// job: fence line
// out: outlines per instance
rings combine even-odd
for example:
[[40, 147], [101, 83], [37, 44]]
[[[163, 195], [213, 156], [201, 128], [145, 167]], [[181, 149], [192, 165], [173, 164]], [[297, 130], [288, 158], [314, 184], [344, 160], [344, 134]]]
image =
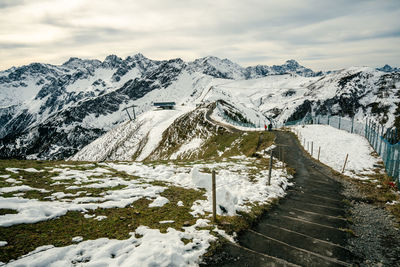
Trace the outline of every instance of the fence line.
[[393, 178], [397, 183], [400, 188], [400, 142], [398, 142], [398, 134], [397, 129], [390, 128], [388, 129], [383, 126], [378, 124], [370, 119], [364, 122], [338, 116], [321, 116], [323, 115], [313, 116], [308, 114], [302, 119], [285, 123], [281, 126], [289, 126], [311, 124], [320, 124], [329, 125], [338, 129], [344, 130], [348, 132], [360, 135], [366, 138], [377, 154], [380, 155], [383, 160], [386, 171], [389, 176]]
[[[365, 121], [355, 121], [354, 118], [349, 118], [337, 116], [324, 115], [312, 116], [308, 113], [304, 118], [297, 120], [286, 122], [283, 124], [276, 124], [274, 128], [279, 128], [283, 126], [289, 126], [309, 124], [319, 124], [328, 125], [346, 131], [350, 133], [357, 134], [366, 138], [372, 147], [383, 160], [386, 171], [389, 176], [393, 178], [397, 183], [400, 189], [400, 142], [397, 141], [400, 139], [400, 133], [398, 134], [397, 129], [388, 129], [369, 119]], [[247, 128], [252, 128], [255, 130], [262, 127], [261, 122], [257, 127], [256, 123], [247, 123], [236, 121], [224, 114], [222, 114], [224, 120], [231, 124]]]

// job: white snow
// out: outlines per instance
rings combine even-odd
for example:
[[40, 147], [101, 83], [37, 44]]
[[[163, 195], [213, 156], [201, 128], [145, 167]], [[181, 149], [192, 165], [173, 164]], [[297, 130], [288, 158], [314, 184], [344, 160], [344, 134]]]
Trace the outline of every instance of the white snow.
[[193, 107], [183, 106], [179, 106], [172, 110], [153, 110], [140, 114], [135, 122], [128, 122], [124, 123], [110, 131], [87, 146], [71, 158], [71, 160], [86, 160], [95, 161], [107, 159], [116, 160], [131, 160], [133, 155], [138, 152], [140, 152], [137, 160], [142, 160], [149, 156], [152, 151], [157, 147], [162, 138], [163, 133], [177, 118], [193, 109]]
[[[59, 266], [61, 267], [87, 263], [85, 264], [92, 266], [197, 266], [200, 256], [204, 254], [210, 243], [216, 239], [208, 230], [197, 230], [196, 227], [200, 227], [205, 222], [199, 219], [197, 223], [190, 227], [183, 227], [184, 231], [178, 231], [172, 228], [168, 228], [166, 233], [162, 233], [157, 229], [153, 229], [143, 226], [138, 227], [135, 232], [131, 233], [131, 238], [124, 240], [120, 240], [104, 238], [84, 241], [78, 244], [62, 247], [45, 246], [15, 261], [9, 263], [8, 266], [12, 267], [21, 266]], [[191, 241], [185, 245], [181, 238], [184, 238]], [[136, 239], [135, 234], [142, 236]]]
[[149, 204], [149, 207], [161, 207], [170, 202], [169, 201], [167, 198], [160, 196], [158, 196], [153, 202]]
[[19, 184], [23, 182], [21, 181], [19, 181], [13, 178], [9, 178], [4, 181], [6, 182], [15, 184]]
[[27, 86], [21, 86], [18, 81], [10, 84], [5, 84], [5, 83], [0, 86], [0, 108], [7, 107], [13, 105], [17, 105], [22, 103], [30, 99], [34, 98], [42, 87], [42, 85], [37, 85], [37, 83], [41, 78], [27, 77], [23, 82]]
[[[271, 199], [284, 196], [286, 187], [290, 184], [284, 171], [280, 169], [274, 169], [272, 173], [271, 185], [267, 186], [268, 171], [263, 170], [259, 172], [253, 182], [248, 180], [248, 173], [251, 168], [247, 165], [251, 164], [251, 160], [244, 157], [236, 157], [237, 160], [242, 160], [236, 163], [226, 162], [203, 164], [195, 164], [190, 168], [177, 167], [172, 165], [159, 165], [152, 167], [136, 162], [129, 164], [105, 163], [104, 165], [120, 171], [124, 171], [129, 174], [167, 182], [184, 187], [197, 189], [202, 188], [206, 189], [207, 200], [198, 200], [192, 207], [192, 215], [203, 214], [207, 211], [211, 213], [211, 174], [203, 173], [199, 170], [203, 168], [214, 169], [222, 169], [217, 174], [217, 193], [218, 205], [217, 214], [235, 215], [237, 211], [249, 211], [247, 204], [256, 202], [263, 203], [268, 203]], [[221, 205], [225, 211], [220, 208]]]
[[[56, 181], [67, 181], [78, 189], [84, 189], [91, 185], [97, 187], [105, 188], [123, 184], [126, 187], [115, 190], [106, 190], [98, 196], [91, 196], [82, 190], [75, 193], [51, 192], [50, 201], [41, 201], [19, 197], [0, 198], [0, 208], [7, 208], [16, 210], [19, 214], [7, 214], [0, 217], [0, 226], [4, 227], [24, 223], [33, 223], [54, 218], [65, 215], [69, 211], [81, 211], [86, 219], [103, 220], [108, 217], [100, 215], [96, 216], [85, 214], [98, 208], [121, 208], [130, 205], [134, 206], [136, 200], [143, 198], [152, 199], [148, 207], [161, 207], [170, 201], [160, 195], [167, 187], [151, 185], [152, 181], [162, 181], [169, 184], [186, 188], [200, 189], [204, 188], [205, 200], [195, 201], [191, 208], [191, 214], [196, 217], [207, 212], [211, 212], [211, 175], [201, 170], [208, 169], [217, 169], [217, 187], [218, 215], [235, 215], [237, 211], [248, 211], [252, 203], [268, 203], [272, 199], [285, 194], [285, 189], [289, 185], [288, 176], [282, 169], [274, 169], [272, 175], [272, 185], [267, 186], [267, 172], [263, 170], [251, 181], [248, 179], [254, 159], [242, 156], [235, 158], [235, 162], [203, 163], [197, 163], [177, 166], [173, 164], [155, 165], [149, 165], [139, 162], [100, 163], [101, 167], [97, 167], [86, 171], [78, 170], [66, 165], [60, 165], [47, 171], [57, 173], [51, 180]], [[77, 237], [71, 237], [76, 244], [65, 247], [56, 247], [49, 246], [41, 247], [15, 261], [8, 263], [9, 266], [67, 266], [84, 262], [92, 266], [104, 265], [133, 266], [197, 266], [200, 255], [204, 254], [211, 241], [217, 239], [207, 230], [202, 230], [197, 227], [210, 227], [208, 219], [198, 219], [195, 226], [183, 227], [183, 231], [169, 228], [166, 233], [162, 233], [157, 229], [150, 229], [144, 226], [139, 226], [128, 240], [111, 240], [106, 238], [82, 241]], [[140, 178], [134, 179], [124, 179], [114, 176], [112, 170], [122, 171]], [[174, 218], [158, 222], [161, 224], [174, 224]], [[192, 240], [186, 245], [182, 242], [182, 238]], [[224, 235], [219, 229], [215, 227], [214, 231]], [[180, 201], [176, 204], [181, 207], [184, 202]]]
[[73, 237], [71, 241], [75, 243], [79, 243], [79, 242], [83, 241], [83, 237], [81, 236], [75, 236], [77, 237]]
[[194, 109], [190, 107], [189, 108], [185, 107], [180, 107], [173, 110], [159, 110], [151, 112], [148, 112], [146, 118], [148, 122], [146, 126], [148, 127], [147, 132], [147, 141], [140, 155], [136, 160], [142, 160], [149, 156], [150, 154], [157, 146], [162, 139], [162, 135], [165, 130], [173, 123], [173, 121], [182, 115]]
[[97, 216], [93, 219], [96, 220], [101, 221], [107, 218], [107, 216]]
[[[55, 168], [54, 171], [61, 172], [60, 175], [52, 178], [53, 180], [60, 179], [71, 179], [75, 180], [77, 188], [83, 188], [88, 187], [83, 182], [97, 181], [101, 180], [110, 187], [121, 184], [127, 186], [121, 189], [105, 191], [105, 194], [101, 197], [81, 197], [63, 200], [62, 198], [67, 195], [62, 192], [56, 192], [52, 194], [53, 201], [40, 201], [33, 199], [26, 199], [17, 197], [5, 198], [0, 196], [0, 208], [9, 208], [17, 210], [19, 214], [7, 214], [0, 217], [0, 226], [8, 226], [23, 223], [33, 223], [54, 218], [60, 216], [64, 215], [69, 211], [79, 211], [94, 210], [98, 208], [122, 208], [131, 204], [142, 197], [157, 198], [160, 193], [164, 191], [164, 187], [156, 186], [151, 186], [144, 182], [141, 183], [135, 180], [131, 180], [127, 181], [116, 177], [103, 179], [90, 177], [96, 174], [103, 174], [107, 172], [107, 169], [99, 168], [92, 170], [88, 170], [86, 174], [82, 171], [66, 169]], [[10, 192], [21, 191], [38, 190], [42, 192], [47, 192], [46, 190], [34, 188], [24, 185], [21, 186], [7, 187], [0, 188], [0, 192]], [[56, 197], [60, 197], [62, 201], [56, 201]]]
[[[309, 153], [311, 153], [311, 142], [313, 142], [313, 157], [318, 159], [318, 150], [321, 146], [320, 159], [321, 162], [331, 167], [336, 171], [341, 172], [344, 165], [346, 154], [349, 154], [344, 174], [351, 177], [361, 179], [369, 179], [365, 175], [374, 173], [374, 165], [379, 165], [380, 160], [382, 159], [372, 156], [373, 150], [365, 138], [356, 134], [349, 133], [343, 130], [339, 130], [333, 127], [325, 125], [306, 125], [304, 126], [296, 126], [292, 127], [293, 131], [298, 134], [300, 142]], [[304, 146], [304, 138], [306, 142]]]
[[4, 170], [14, 173], [18, 173], [18, 170], [20, 169], [16, 168], [7, 168]]
[[20, 169], [27, 172], [43, 172], [43, 170], [38, 170], [34, 168], [29, 168], [25, 169]]
[[19, 191], [22, 192], [33, 190], [34, 190], [42, 192], [48, 192], [47, 190], [43, 189], [33, 188], [29, 186], [25, 185], [20, 185], [22, 186], [5, 187], [0, 188], [0, 193], [7, 193]]
[[176, 221], [172, 220], [166, 220], [158, 222], [161, 224], [166, 224], [173, 223]]
[[183, 154], [199, 149], [204, 141], [203, 139], [199, 138], [194, 138], [187, 143], [182, 145], [177, 152], [173, 153], [170, 158], [171, 159], [177, 159], [179, 155]]

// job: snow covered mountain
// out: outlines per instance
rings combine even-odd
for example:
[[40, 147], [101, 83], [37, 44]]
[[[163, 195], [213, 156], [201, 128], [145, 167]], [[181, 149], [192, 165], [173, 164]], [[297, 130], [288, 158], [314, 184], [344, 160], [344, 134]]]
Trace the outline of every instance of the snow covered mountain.
[[[367, 68], [353, 68], [328, 74], [314, 72], [291, 59], [281, 66], [259, 66], [243, 68], [227, 59], [221, 59], [214, 57], [206, 57], [187, 63], [180, 59], [155, 61], [138, 54], [122, 59], [114, 55], [109, 56], [103, 61], [72, 58], [60, 66], [36, 63], [0, 72], [0, 158], [24, 158], [59, 159], [71, 156], [113, 128], [118, 140], [112, 141], [112, 136], [105, 137], [106, 142], [113, 142], [110, 158], [125, 158], [140, 146], [150, 151], [156, 147], [158, 143], [147, 146], [145, 140], [159, 140], [162, 133], [178, 117], [193, 111], [199, 105], [223, 101], [237, 109], [237, 114], [244, 114], [245, 120], [255, 123], [271, 118], [280, 121], [299, 118], [311, 110], [318, 113], [325, 113], [349, 115], [358, 114], [359, 118], [371, 114], [388, 125], [400, 124], [393, 115], [399, 112], [398, 103], [399, 71], [386, 72]], [[175, 113], [164, 118], [165, 113], [153, 111], [152, 103], [157, 101], [175, 101], [178, 105]], [[124, 109], [135, 104], [135, 111], [140, 115], [134, 126], [126, 122], [128, 118]], [[131, 145], [132, 150], [127, 154], [120, 149], [122, 143]], [[146, 158], [146, 153], [139, 158]]]
[[77, 153], [70, 159], [77, 160], [127, 160], [131, 159], [144, 160], [190, 159], [205, 150], [211, 144], [210, 140], [218, 134], [221, 129], [230, 130], [230, 125], [233, 121], [249, 124], [262, 130], [265, 122], [269, 120], [275, 123], [282, 123], [303, 118], [308, 112], [323, 115], [337, 115], [348, 117], [364, 122], [366, 118], [371, 118], [387, 127], [399, 127], [399, 101], [400, 73], [387, 74], [370, 68], [363, 67], [343, 70], [321, 77], [304, 77], [296, 75], [279, 75], [247, 80], [214, 79], [209, 88], [203, 92], [199, 98], [193, 99], [193, 103], [198, 105], [178, 106], [173, 112], [165, 111], [151, 110], [140, 115], [137, 121], [122, 125], [107, 133]]

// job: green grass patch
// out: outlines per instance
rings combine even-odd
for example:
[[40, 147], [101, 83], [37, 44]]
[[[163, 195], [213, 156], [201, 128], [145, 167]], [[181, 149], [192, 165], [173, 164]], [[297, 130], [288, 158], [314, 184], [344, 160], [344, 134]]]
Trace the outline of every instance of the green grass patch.
[[[138, 226], [142, 225], [165, 232], [170, 227], [180, 230], [186, 224], [193, 225], [198, 218], [195, 218], [189, 213], [194, 201], [200, 199], [204, 199], [204, 192], [197, 190], [174, 187], [170, 187], [160, 194], [171, 201], [162, 207], [157, 207], [149, 208], [148, 205], [153, 201], [143, 198], [138, 200], [126, 208], [108, 209], [99, 209], [89, 212], [88, 214], [108, 216], [105, 220], [99, 221], [92, 218], [86, 219], [82, 213], [78, 212], [69, 212], [65, 215], [58, 218], [33, 224], [21, 224], [8, 227], [2, 227], [0, 233], [0, 240], [7, 241], [8, 245], [0, 248], [0, 261], [5, 262], [15, 259], [43, 245], [66, 246], [72, 244], [71, 238], [77, 236], [82, 236], [84, 240], [97, 239], [103, 237], [115, 239], [125, 239], [129, 238], [129, 233], [135, 230]], [[159, 222], [166, 220], [174, 220], [174, 223], [160, 224]], [[182, 201], [185, 206], [177, 206], [177, 201]]]
[[0, 217], [1, 215], [12, 214], [16, 214], [19, 212], [13, 209], [0, 209]]
[[[44, 201], [48, 200], [51, 195], [56, 192], [72, 193], [73, 194], [79, 191], [86, 191], [86, 193], [80, 195], [79, 197], [88, 196], [94, 197], [101, 196], [100, 194], [110, 190], [119, 190], [127, 186], [125, 185], [119, 185], [114, 187], [98, 188], [84, 187], [91, 184], [95, 184], [99, 182], [98, 179], [109, 177], [117, 177], [126, 180], [136, 180], [141, 179], [140, 177], [129, 175], [127, 173], [114, 170], [114, 169], [99, 165], [96, 163], [61, 161], [44, 161], [22, 160], [0, 160], [0, 175], [10, 175], [10, 177], [22, 182], [22, 183], [16, 185], [26, 185], [36, 189], [44, 189], [49, 192], [41, 192], [36, 190], [32, 190], [24, 192], [24, 198], [33, 199]], [[75, 179], [71, 177], [70, 179], [56, 180], [52, 179], [60, 175], [61, 172], [53, 171], [54, 168], [67, 169], [79, 171], [83, 172], [92, 170], [99, 167], [112, 171], [110, 173], [98, 174], [87, 177], [89, 181], [84, 181], [79, 184], [75, 184]], [[0, 180], [0, 187], [4, 187], [17, 186], [10, 183]], [[5, 197], [11, 197], [20, 192], [16, 191], [17, 192], [4, 193], [0, 196]], [[18, 173], [14, 173], [5, 169], [8, 168], [19, 168]], [[22, 169], [35, 168], [41, 172], [29, 172]], [[70, 186], [78, 186], [78, 189], [69, 189]], [[73, 197], [64, 197], [67, 198], [75, 198]], [[60, 181], [60, 185], [56, 183]]]
[[273, 133], [269, 132], [245, 132], [247, 133], [239, 132], [225, 132], [225, 133], [218, 135], [213, 136], [204, 143], [201, 149], [202, 152], [199, 154], [199, 158], [207, 159], [212, 158], [226, 158], [234, 156], [243, 155], [250, 157], [254, 155], [257, 150], [261, 150], [269, 146], [273, 143], [274, 137]]

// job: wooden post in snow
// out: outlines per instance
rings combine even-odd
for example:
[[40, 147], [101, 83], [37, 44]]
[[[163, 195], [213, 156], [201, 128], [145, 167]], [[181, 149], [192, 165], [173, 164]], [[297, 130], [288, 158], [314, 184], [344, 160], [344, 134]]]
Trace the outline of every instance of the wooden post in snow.
[[133, 112], [134, 120], [136, 120], [136, 115], [134, 107], [136, 106], [132, 106]]
[[216, 177], [215, 170], [213, 170], [212, 173], [212, 202], [213, 208], [212, 206], [213, 214], [213, 221], [215, 222], [217, 221], [216, 214]]
[[311, 143], [311, 158], [313, 155], [313, 140]]
[[132, 119], [127, 109], [125, 109], [127, 113], [130, 120], [131, 122], [132, 120]]
[[345, 161], [343, 166], [342, 173], [344, 173], [345, 168], [348, 158], [348, 154], [346, 154], [346, 156]]
[[320, 159], [320, 153], [321, 147], [319, 147], [318, 154], [318, 162]]
[[354, 123], [354, 118], [353, 116], [352, 120], [351, 133], [353, 133]]
[[268, 181], [268, 185], [271, 185], [271, 179], [272, 171], [273, 155], [273, 150], [271, 149], [270, 155], [269, 170]]

